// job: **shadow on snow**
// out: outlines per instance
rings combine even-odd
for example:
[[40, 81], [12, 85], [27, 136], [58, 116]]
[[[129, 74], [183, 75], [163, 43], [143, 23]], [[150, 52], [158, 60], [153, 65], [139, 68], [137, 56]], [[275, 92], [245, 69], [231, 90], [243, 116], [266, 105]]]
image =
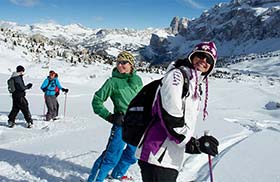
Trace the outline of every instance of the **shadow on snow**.
[[[80, 181], [81, 177], [79, 176], [89, 172], [90, 170], [89, 168], [81, 166], [72, 162], [60, 159], [56, 157], [52, 157], [39, 155], [29, 154], [4, 149], [0, 149], [0, 161], [5, 162], [12, 166], [19, 165], [24, 171], [28, 171], [30, 175], [34, 176], [42, 180], [44, 179], [50, 182], [58, 182], [65, 181], [69, 182]], [[29, 180], [22, 180], [16, 181], [18, 180], [9, 179], [6, 177], [0, 175], [0, 181], [19, 182], [26, 182]], [[69, 172], [65, 179], [55, 176], [50, 173], [53, 173], [46, 170], [55, 171], [62, 173], [64, 177]]]

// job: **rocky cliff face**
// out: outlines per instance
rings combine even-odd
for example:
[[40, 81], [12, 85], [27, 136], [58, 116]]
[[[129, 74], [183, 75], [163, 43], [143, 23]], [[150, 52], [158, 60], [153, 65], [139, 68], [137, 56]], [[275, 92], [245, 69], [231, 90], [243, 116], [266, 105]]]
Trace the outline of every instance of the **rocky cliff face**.
[[194, 40], [201, 39], [223, 41], [237, 40], [242, 41], [246, 41], [250, 39], [262, 40], [268, 38], [280, 38], [280, 32], [276, 29], [280, 29], [280, 7], [279, 1], [273, 0], [246, 0], [233, 0], [230, 4], [226, 5], [218, 5], [213, 8], [207, 12], [204, 12], [199, 18], [195, 20], [190, 22], [188, 28], [180, 34], [184, 34], [187, 40]]
[[172, 34], [176, 34], [184, 32], [187, 30], [189, 20], [187, 18], [183, 17], [184, 18], [174, 17], [171, 22], [170, 27], [171, 32]]
[[[236, 55], [278, 50], [280, 49], [280, 0], [233, 0], [229, 3], [225, 3], [219, 4], [209, 10], [204, 12], [199, 18], [192, 20], [177, 17], [173, 18], [169, 29], [173, 36], [163, 37], [153, 35], [150, 42], [150, 47], [156, 55], [155, 57], [163, 57], [162, 54], [167, 54], [174, 59], [185, 55], [195, 43], [202, 41], [213, 41], [217, 44], [219, 56], [232, 56]], [[182, 39], [178, 37], [183, 37], [184, 41], [174, 42], [175, 39]], [[164, 62], [169, 60], [160, 60]], [[263, 49], [259, 49], [261, 45]], [[156, 47], [155, 42], [157, 42]]]

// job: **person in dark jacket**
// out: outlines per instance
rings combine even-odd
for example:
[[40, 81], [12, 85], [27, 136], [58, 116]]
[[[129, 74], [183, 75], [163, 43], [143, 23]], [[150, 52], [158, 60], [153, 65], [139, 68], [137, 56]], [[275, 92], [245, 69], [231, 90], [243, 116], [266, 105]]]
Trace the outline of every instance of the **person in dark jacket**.
[[66, 93], [70, 90], [62, 87], [58, 79], [57, 74], [55, 71], [51, 70], [49, 73], [49, 75], [44, 81], [41, 86], [41, 90], [45, 93], [45, 101], [48, 110], [46, 116], [46, 121], [50, 121], [51, 119], [55, 119], [55, 118], [58, 114], [58, 103], [56, 93], [57, 93], [57, 89], [60, 90], [61, 90]]
[[12, 76], [11, 76], [14, 81], [15, 90], [12, 94], [12, 98], [13, 102], [12, 109], [8, 116], [8, 126], [11, 128], [13, 128], [15, 124], [15, 119], [19, 111], [21, 111], [22, 112], [27, 123], [27, 128], [31, 128], [33, 124], [33, 120], [32, 120], [30, 111], [28, 106], [28, 102], [26, 98], [25, 97], [26, 93], [25, 92], [26, 89], [30, 89], [32, 87], [32, 83], [27, 83], [29, 84], [25, 85], [23, 79], [23, 75], [25, 70], [23, 66], [20, 65], [16, 67], [16, 72], [13, 72]]

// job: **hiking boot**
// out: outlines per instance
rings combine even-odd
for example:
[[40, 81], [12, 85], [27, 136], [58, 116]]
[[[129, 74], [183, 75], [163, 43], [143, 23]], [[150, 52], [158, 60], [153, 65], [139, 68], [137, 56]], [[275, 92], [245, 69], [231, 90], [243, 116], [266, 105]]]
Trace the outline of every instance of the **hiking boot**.
[[13, 128], [15, 126], [15, 122], [11, 121], [8, 121], [8, 126], [9, 128]]
[[115, 180], [122, 181], [131, 181], [134, 179], [130, 176], [121, 176], [123, 177], [119, 176], [118, 176], [115, 178], [111, 175], [107, 175], [106, 179], [111, 180], [117, 179]]
[[47, 116], [46, 117], [44, 120], [45, 121], [51, 121], [51, 118]]
[[121, 176], [123, 177], [119, 178], [119, 180], [124, 181], [130, 181], [134, 179], [130, 176]]
[[57, 116], [53, 118], [53, 121], [61, 119]]
[[27, 128], [32, 128], [33, 124], [34, 123], [28, 122], [27, 124]]

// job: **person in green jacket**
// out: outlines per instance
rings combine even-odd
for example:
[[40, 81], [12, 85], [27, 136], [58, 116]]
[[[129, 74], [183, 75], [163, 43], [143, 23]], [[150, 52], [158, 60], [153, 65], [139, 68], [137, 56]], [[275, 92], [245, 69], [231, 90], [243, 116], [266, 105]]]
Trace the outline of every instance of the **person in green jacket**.
[[[118, 179], [122, 179], [127, 171], [129, 167], [137, 161], [135, 155], [136, 147], [125, 143], [122, 139], [122, 126], [125, 113], [130, 102], [136, 95], [140, 91], [143, 86], [142, 80], [136, 73], [134, 66], [134, 58], [132, 54], [123, 50], [117, 57], [116, 67], [112, 70], [112, 77], [106, 80], [102, 87], [96, 92], [92, 101], [92, 106], [95, 113], [107, 121], [113, 124], [108, 142], [106, 148], [96, 161], [95, 161], [90, 174], [88, 178], [88, 182], [99, 181], [103, 181], [107, 176], [111, 178]], [[112, 114], [103, 104], [109, 97], [112, 101], [114, 106], [114, 111]], [[112, 170], [111, 174], [108, 173]]]

